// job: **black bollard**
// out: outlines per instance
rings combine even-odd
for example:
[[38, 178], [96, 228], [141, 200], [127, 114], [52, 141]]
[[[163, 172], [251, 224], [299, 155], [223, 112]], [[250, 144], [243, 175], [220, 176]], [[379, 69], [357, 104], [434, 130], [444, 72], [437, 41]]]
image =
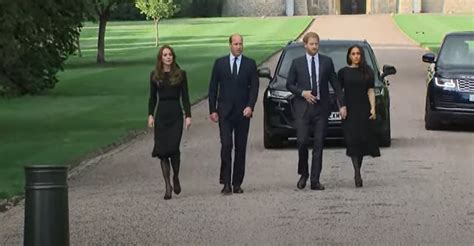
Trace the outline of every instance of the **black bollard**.
[[69, 227], [68, 204], [68, 196], [67, 175], [68, 167], [62, 166], [27, 166], [25, 169], [26, 182], [25, 187], [25, 214], [24, 237], [24, 246], [69, 246]]

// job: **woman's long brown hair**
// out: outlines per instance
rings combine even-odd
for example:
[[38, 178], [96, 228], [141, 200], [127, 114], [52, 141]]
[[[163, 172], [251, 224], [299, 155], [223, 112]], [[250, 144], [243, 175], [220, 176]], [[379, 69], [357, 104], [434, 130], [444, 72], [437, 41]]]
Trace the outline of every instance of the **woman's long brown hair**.
[[163, 53], [165, 49], [169, 49], [170, 50], [173, 57], [173, 61], [171, 65], [170, 74], [170, 83], [171, 85], [175, 85], [181, 83], [182, 77], [182, 72], [176, 62], [176, 57], [175, 53], [173, 49], [170, 45], [163, 45], [159, 50], [159, 51], [157, 55], [157, 60], [155, 68], [154, 76], [153, 77], [155, 81], [160, 82], [158, 81], [163, 81], [164, 77], [164, 71], [162, 57]]

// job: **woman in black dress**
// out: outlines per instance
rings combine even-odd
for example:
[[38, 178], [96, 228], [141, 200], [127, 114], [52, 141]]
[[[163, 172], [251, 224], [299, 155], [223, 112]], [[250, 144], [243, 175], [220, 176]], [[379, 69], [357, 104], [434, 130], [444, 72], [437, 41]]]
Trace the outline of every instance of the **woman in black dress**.
[[377, 141], [375, 126], [376, 113], [375, 108], [374, 73], [371, 67], [367, 65], [363, 48], [357, 45], [349, 47], [346, 58], [348, 66], [341, 69], [338, 73], [339, 79], [344, 90], [344, 96], [347, 109], [347, 116], [343, 122], [344, 135], [347, 148], [346, 155], [351, 157], [355, 173], [355, 187], [362, 187], [363, 185], [360, 171], [361, 169], [363, 157], [369, 155], [373, 157], [379, 157], [380, 153]]
[[[165, 200], [171, 199], [172, 195], [172, 190], [177, 194], [181, 193], [181, 188], [179, 180], [180, 156], [180, 145], [183, 128], [183, 107], [185, 116], [184, 124], [187, 130], [191, 124], [191, 117], [190, 104], [186, 73], [177, 66], [175, 53], [170, 46], [166, 45], [161, 47], [157, 56], [157, 61], [155, 70], [151, 72], [150, 79], [150, 86], [148, 127], [154, 128], [154, 145], [152, 157], [158, 157], [161, 161], [161, 166], [166, 187]], [[171, 186], [170, 177], [170, 164], [173, 170], [173, 186]]]

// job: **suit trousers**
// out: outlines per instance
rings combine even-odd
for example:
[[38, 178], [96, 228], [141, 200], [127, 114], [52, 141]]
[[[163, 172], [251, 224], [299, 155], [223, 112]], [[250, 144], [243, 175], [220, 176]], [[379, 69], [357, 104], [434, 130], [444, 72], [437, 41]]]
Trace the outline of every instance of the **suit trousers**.
[[310, 136], [313, 135], [313, 149], [312, 156], [311, 175], [310, 179], [312, 184], [319, 183], [320, 175], [322, 168], [322, 160], [324, 137], [325, 137], [328, 121], [327, 109], [318, 103], [308, 105], [307, 111], [301, 116], [295, 119], [295, 125], [297, 132], [297, 141], [299, 161], [298, 162], [298, 174], [308, 177], [309, 176], [308, 163], [308, 148], [310, 144]]
[[[227, 116], [219, 119], [219, 123], [221, 147], [221, 165], [220, 182], [222, 183], [240, 186], [242, 184], [245, 172], [245, 167], [246, 151], [250, 119], [243, 116], [243, 110], [241, 111], [233, 109], [231, 113]], [[235, 147], [233, 174], [232, 173], [232, 149]]]

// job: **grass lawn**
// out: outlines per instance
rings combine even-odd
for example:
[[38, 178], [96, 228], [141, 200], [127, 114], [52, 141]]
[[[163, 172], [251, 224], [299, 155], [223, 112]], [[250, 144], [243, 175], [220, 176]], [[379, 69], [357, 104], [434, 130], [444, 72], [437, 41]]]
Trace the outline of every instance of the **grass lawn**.
[[437, 52], [444, 36], [447, 33], [457, 31], [474, 31], [474, 15], [452, 15], [430, 14], [400, 14], [393, 17], [398, 26], [409, 36], [422, 46], [428, 48], [433, 51]]
[[[10, 197], [23, 192], [23, 166], [34, 164], [66, 164], [91, 152], [116, 141], [131, 131], [145, 128], [147, 116], [147, 105], [149, 85], [149, 74], [155, 65], [157, 49], [154, 45], [154, 30], [151, 22], [113, 22], [108, 24], [106, 35], [106, 59], [108, 63], [104, 65], [95, 64], [98, 25], [88, 23], [82, 31], [81, 38], [82, 58], [72, 57], [68, 61], [65, 71], [59, 74], [60, 81], [54, 89], [41, 96], [29, 96], [13, 99], [0, 99], [0, 198]], [[260, 62], [277, 50], [281, 48], [290, 40], [296, 38], [312, 19], [308, 17], [287, 18], [223, 18], [201, 19], [180, 19], [165, 21], [160, 25], [161, 43], [171, 44], [175, 49], [180, 66], [187, 70], [191, 96], [193, 102], [206, 95], [210, 71], [215, 58], [228, 53], [228, 37], [231, 33], [238, 32], [244, 35], [244, 53]]]

